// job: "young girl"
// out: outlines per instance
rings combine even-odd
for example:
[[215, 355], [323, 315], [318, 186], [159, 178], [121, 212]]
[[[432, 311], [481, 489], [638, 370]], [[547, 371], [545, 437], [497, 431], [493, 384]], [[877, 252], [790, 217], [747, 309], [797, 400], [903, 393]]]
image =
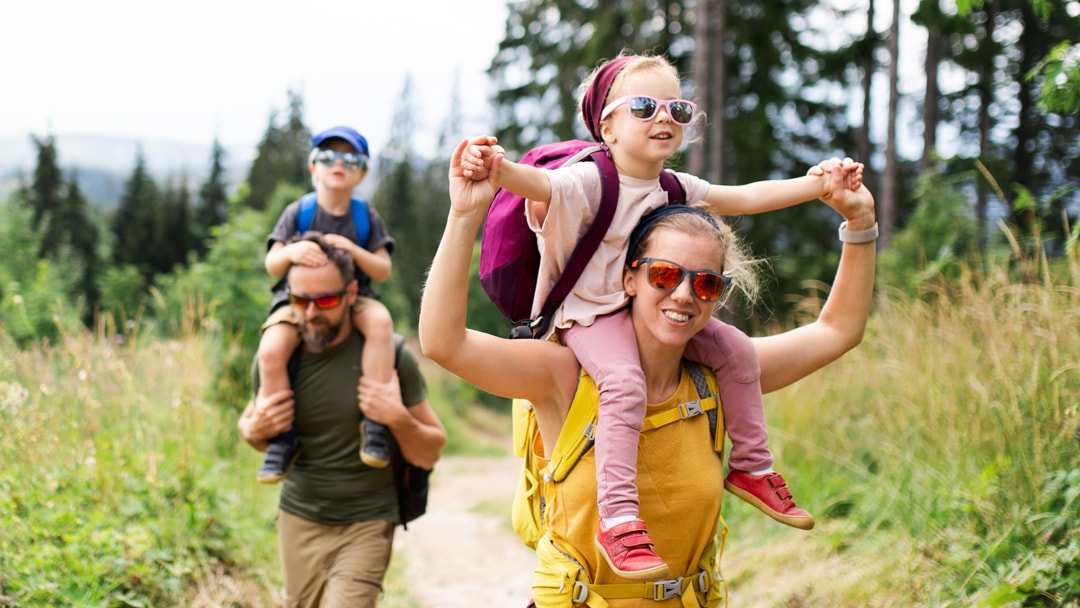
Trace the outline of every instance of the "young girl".
[[[322, 232], [327, 241], [350, 254], [354, 261], [360, 286], [351, 317], [353, 324], [366, 338], [360, 362], [364, 375], [383, 383], [391, 381], [394, 365], [393, 322], [388, 310], [377, 298], [370, 286], [371, 280], [386, 281], [391, 269], [390, 255], [395, 243], [375, 209], [366, 203], [362, 211], [368, 218], [368, 242], [359, 243], [352, 207], [352, 191], [365, 179], [369, 154], [366, 138], [350, 127], [338, 126], [314, 135], [308, 161], [316, 196], [314, 213], [305, 229]], [[291, 388], [286, 367], [290, 357], [300, 342], [293, 303], [300, 305], [288, 294], [283, 278], [275, 285], [270, 317], [264, 324], [258, 352], [260, 396]], [[301, 204], [298, 200], [284, 209], [269, 237], [265, 265], [269, 274], [281, 278], [290, 265], [320, 266], [329, 262], [321, 250], [311, 241], [286, 242], [300, 232], [299, 221]], [[282, 480], [299, 454], [299, 446], [294, 429], [270, 440], [257, 478], [261, 483], [276, 483]], [[389, 464], [390, 453], [389, 432], [384, 426], [364, 417], [360, 426], [361, 440], [360, 459], [369, 466], [383, 468]], [[313, 299], [317, 308], [330, 308], [340, 303], [340, 294], [323, 294]]]
[[[676, 69], [664, 57], [622, 55], [597, 68], [585, 81], [580, 114], [593, 139], [606, 145], [619, 172], [619, 203], [608, 234], [551, 324], [599, 387], [601, 400], [595, 446], [600, 524], [596, 540], [613, 570], [627, 579], [646, 580], [664, 577], [669, 568], [654, 551], [644, 522], [638, 517], [638, 497], [635, 485], [637, 445], [646, 403], [645, 381], [621, 279], [630, 232], [644, 214], [669, 202], [658, 180], [665, 162], [681, 148], [685, 127], [700, 118], [693, 102], [680, 99], [681, 80]], [[796, 505], [783, 477], [773, 470], [765, 427], [756, 352], [746, 334], [713, 318], [689, 344], [685, 355], [716, 370], [727, 432], [732, 442], [726, 488], [781, 523], [805, 529], [813, 528], [813, 517]], [[579, 163], [554, 170], [544, 170], [508, 161], [493, 137], [473, 141], [462, 156], [463, 175], [475, 180], [487, 179], [494, 163], [499, 163], [498, 185], [526, 198], [527, 222], [537, 235], [541, 261], [534, 306], [539, 306], [564, 267], [581, 231], [593, 218], [601, 198], [599, 174], [593, 163]], [[690, 174], [678, 173], [688, 201], [704, 201], [715, 215], [760, 213], [831, 195], [825, 169], [845, 172], [844, 186], [855, 191], [861, 184], [861, 163], [821, 164], [804, 177], [734, 186], [712, 185]], [[713, 302], [721, 296], [725, 284], [714, 285], [707, 276], [662, 259], [639, 260], [653, 284], [675, 290], [688, 272], [696, 298]], [[663, 313], [673, 325], [690, 324], [693, 311], [672, 307]]]

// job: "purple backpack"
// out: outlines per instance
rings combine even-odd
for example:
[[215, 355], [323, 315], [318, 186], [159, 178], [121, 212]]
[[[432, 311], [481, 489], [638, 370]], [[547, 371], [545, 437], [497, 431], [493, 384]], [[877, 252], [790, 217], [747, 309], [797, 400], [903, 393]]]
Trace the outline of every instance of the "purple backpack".
[[[579, 241], [568, 260], [566, 268], [553, 286], [536, 318], [530, 318], [539, 267], [540, 257], [535, 236], [527, 224], [524, 198], [504, 189], [497, 192], [487, 213], [482, 230], [480, 261], [480, 280], [485, 291], [500, 311], [514, 325], [510, 338], [532, 337], [537, 338], [546, 334], [552, 317], [571, 290], [599, 245], [612, 221], [618, 200], [619, 179], [615, 165], [606, 147], [596, 143], [579, 140], [568, 140], [533, 148], [520, 160], [521, 164], [551, 169], [588, 159], [598, 165], [602, 188], [602, 196], [596, 218]], [[668, 194], [669, 203], [685, 203], [685, 192], [672, 171], [662, 171], [660, 178], [661, 184]]]

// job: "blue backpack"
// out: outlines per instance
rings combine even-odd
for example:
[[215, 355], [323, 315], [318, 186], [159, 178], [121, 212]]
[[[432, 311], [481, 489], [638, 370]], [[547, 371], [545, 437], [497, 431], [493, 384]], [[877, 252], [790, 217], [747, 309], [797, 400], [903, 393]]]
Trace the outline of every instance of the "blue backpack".
[[[540, 337], [546, 334], [553, 316], [578, 279], [602, 240], [613, 218], [618, 199], [619, 182], [617, 170], [606, 146], [580, 140], [568, 140], [539, 146], [526, 153], [519, 163], [551, 169], [581, 161], [591, 161], [597, 164], [602, 183], [602, 196], [596, 217], [577, 243], [562, 274], [556, 281], [535, 318], [530, 318], [539, 267], [540, 257], [535, 235], [526, 223], [525, 198], [502, 188], [497, 192], [487, 212], [482, 230], [479, 277], [484, 290], [503, 315], [512, 323], [511, 338]], [[672, 171], [661, 171], [660, 183], [668, 195], [669, 204], [685, 204], [685, 191]]]
[[[351, 209], [356, 231], [357, 243], [366, 250], [370, 236], [370, 220], [366, 201], [352, 197], [351, 202]], [[310, 229], [317, 206], [316, 200], [317, 196], [315, 192], [310, 192], [301, 197], [299, 204], [299, 210], [297, 222], [297, 234], [303, 234]]]

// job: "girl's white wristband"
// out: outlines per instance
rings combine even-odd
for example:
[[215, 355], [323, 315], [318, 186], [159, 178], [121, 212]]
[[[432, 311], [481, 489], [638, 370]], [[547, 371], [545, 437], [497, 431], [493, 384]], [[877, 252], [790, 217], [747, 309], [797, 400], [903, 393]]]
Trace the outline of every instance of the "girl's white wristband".
[[847, 230], [847, 221], [843, 221], [839, 227], [839, 240], [845, 243], [859, 244], [873, 242], [878, 238], [879, 234], [878, 222], [875, 222], [871, 227], [859, 230]]

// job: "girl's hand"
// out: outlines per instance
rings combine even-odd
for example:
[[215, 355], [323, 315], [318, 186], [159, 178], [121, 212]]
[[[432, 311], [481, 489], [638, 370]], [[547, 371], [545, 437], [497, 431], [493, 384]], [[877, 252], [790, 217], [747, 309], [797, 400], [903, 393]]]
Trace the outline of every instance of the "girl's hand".
[[463, 176], [478, 181], [488, 180], [492, 161], [495, 155], [502, 152], [502, 148], [496, 145], [497, 138], [489, 136], [481, 136], [470, 141], [462, 152], [461, 157], [461, 167]]
[[[834, 195], [836, 187], [844, 188], [852, 192], [858, 191], [862, 185], [862, 180], [864, 165], [847, 158], [840, 160], [835, 157], [810, 168], [808, 175], [823, 176], [823, 188], [824, 192], [820, 198], [826, 202]], [[842, 181], [838, 183], [830, 178], [835, 171], [841, 176]]]
[[[462, 140], [455, 149], [452, 155], [449, 173], [451, 208], [452, 213], [464, 215], [475, 213], [486, 213], [496, 191], [500, 165], [504, 153], [500, 146], [495, 145], [495, 137], [482, 136], [471, 140]], [[464, 156], [480, 154], [485, 154], [477, 150], [488, 149], [491, 155], [487, 168], [478, 173], [475, 169], [468, 169], [462, 160]], [[477, 178], [481, 174], [485, 175], [483, 179]], [[466, 175], [469, 170], [472, 175]]]
[[[831, 171], [828, 175], [828, 195], [821, 198], [824, 202], [843, 216], [848, 223], [849, 229], [855, 230], [867, 228], [873, 225], [876, 220], [875, 203], [873, 197], [866, 187], [861, 184], [861, 164], [857, 172], [853, 168], [848, 168], [846, 163], [853, 162], [845, 158], [845, 165], [841, 169]], [[859, 186], [852, 190], [849, 185], [857, 181]]]

